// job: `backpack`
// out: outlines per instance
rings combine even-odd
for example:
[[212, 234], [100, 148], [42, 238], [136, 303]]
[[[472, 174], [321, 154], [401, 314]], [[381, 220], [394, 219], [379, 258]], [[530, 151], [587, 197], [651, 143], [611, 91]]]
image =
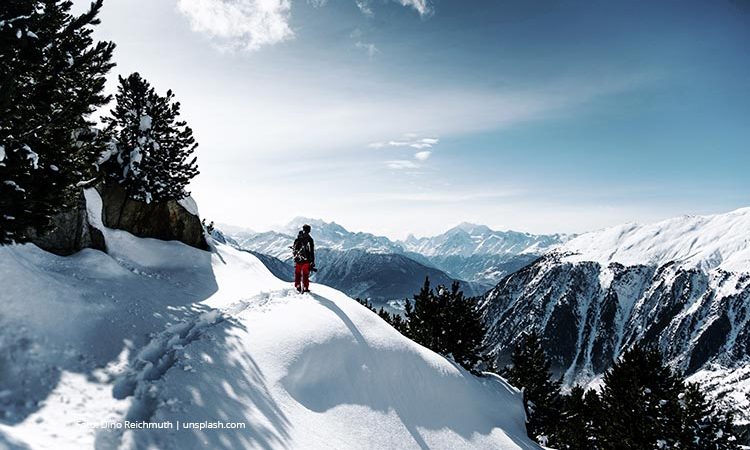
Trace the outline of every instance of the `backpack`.
[[304, 236], [296, 238], [292, 247], [293, 256], [295, 263], [308, 262], [312, 261], [312, 239], [308, 236]]

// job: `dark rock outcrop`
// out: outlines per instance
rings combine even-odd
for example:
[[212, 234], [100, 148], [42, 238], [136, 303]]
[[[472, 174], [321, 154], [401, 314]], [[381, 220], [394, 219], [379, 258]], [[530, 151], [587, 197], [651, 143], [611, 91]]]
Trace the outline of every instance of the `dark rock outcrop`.
[[29, 231], [31, 242], [46, 251], [63, 256], [71, 255], [85, 248], [91, 248], [105, 251], [106, 247], [104, 237], [101, 231], [89, 224], [85, 199], [82, 191], [80, 191], [75, 209], [62, 212], [54, 216], [49, 231], [38, 233], [32, 230]]
[[164, 202], [147, 203], [130, 199], [124, 189], [118, 185], [108, 183], [97, 186], [97, 190], [101, 195], [103, 204], [102, 219], [105, 227], [124, 230], [137, 236], [165, 240], [177, 240], [199, 249], [208, 250], [207, 244], [199, 217], [191, 213], [177, 201], [171, 200]]

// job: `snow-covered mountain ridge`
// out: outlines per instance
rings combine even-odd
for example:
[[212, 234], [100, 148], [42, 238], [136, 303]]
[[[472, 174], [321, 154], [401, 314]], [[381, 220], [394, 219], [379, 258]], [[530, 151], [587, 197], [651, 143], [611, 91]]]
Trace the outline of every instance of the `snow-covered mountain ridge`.
[[[538, 449], [526, 436], [520, 394], [498, 377], [477, 378], [446, 359], [406, 339], [369, 310], [334, 289], [313, 284], [313, 295], [297, 295], [289, 285], [272, 276], [255, 256], [218, 243], [210, 253], [176, 242], [137, 238], [124, 231], [105, 229], [97, 217], [101, 204], [95, 192], [86, 191], [91, 223], [102, 230], [107, 242], [107, 253], [86, 249], [68, 258], [51, 255], [31, 245], [0, 247], [0, 272], [3, 280], [15, 280], [0, 290], [0, 363], [0, 447], [46, 449], [203, 449], [263, 448], [268, 449], [463, 449]], [[245, 424], [244, 428], [199, 430], [97, 428], [93, 427], [124, 420], [158, 423], [216, 422]]]
[[707, 216], [684, 216], [644, 225], [627, 224], [581, 235], [560, 246], [557, 250], [561, 253], [572, 253], [576, 254], [565, 259], [569, 261], [595, 261], [605, 266], [613, 261], [625, 265], [645, 264], [660, 266], [669, 262], [673, 262], [683, 267], [695, 267], [707, 270], [718, 268], [734, 272], [750, 272], [750, 206], [727, 213]]
[[428, 257], [443, 256], [457, 256], [468, 257], [474, 255], [504, 255], [541, 254], [568, 240], [571, 236], [562, 234], [538, 235], [514, 231], [495, 231], [486, 226], [467, 223], [462, 223], [440, 235], [429, 237], [417, 238], [410, 236], [401, 243], [405, 250], [421, 254]]
[[637, 342], [658, 347], [673, 367], [684, 372], [713, 379], [712, 392], [718, 397], [731, 388], [716, 381], [720, 374], [727, 374], [727, 383], [740, 382], [747, 377], [731, 376], [734, 371], [750, 368], [750, 270], [748, 266], [748, 249], [750, 245], [750, 209], [746, 208], [724, 214], [709, 216], [685, 216], [648, 225], [623, 225], [579, 236], [524, 268], [504, 278], [485, 298], [481, 308], [488, 326], [487, 343], [501, 362], [505, 362], [519, 335], [530, 328], [542, 332], [557, 373], [563, 375], [566, 385], [594, 382], [622, 352]]

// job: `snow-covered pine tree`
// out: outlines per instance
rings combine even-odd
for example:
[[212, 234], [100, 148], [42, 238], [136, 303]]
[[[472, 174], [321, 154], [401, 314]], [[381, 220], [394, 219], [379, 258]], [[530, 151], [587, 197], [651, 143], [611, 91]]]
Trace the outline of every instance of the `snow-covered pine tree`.
[[406, 319], [403, 324], [394, 324], [403, 333], [416, 342], [438, 353], [452, 356], [454, 360], [468, 370], [474, 370], [482, 354], [482, 341], [486, 332], [474, 300], [464, 297], [458, 282], [454, 282], [450, 289], [439, 285], [434, 292], [430, 286], [429, 278], [426, 278], [423, 286], [419, 293], [414, 296], [414, 303], [406, 300], [405, 313]]
[[407, 323], [407, 336], [414, 341], [439, 353], [443, 353], [444, 349], [440, 345], [438, 328], [439, 316], [439, 308], [430, 285], [429, 277], [427, 277], [419, 293], [413, 296], [414, 303], [407, 299], [405, 306], [405, 315]]
[[551, 440], [556, 448], [562, 450], [597, 450], [601, 449], [596, 440], [596, 422], [601, 410], [598, 397], [595, 391], [586, 392], [583, 387], [577, 385], [572, 388], [568, 394], [561, 397], [560, 406], [560, 415], [554, 430]]
[[85, 14], [76, 17], [69, 13], [73, 2], [56, 0], [3, 0], [0, 4], [0, 244], [28, 241], [28, 229], [43, 231], [49, 227], [51, 215], [75, 206], [78, 193], [77, 184], [91, 176], [93, 165], [100, 151], [92, 128], [94, 124], [88, 117], [96, 108], [108, 102], [110, 97], [103, 95], [105, 76], [114, 65], [111, 61], [114, 44], [109, 42], [95, 42], [92, 38], [92, 27], [100, 22], [97, 18], [103, 0], [96, 0]]
[[679, 396], [683, 387], [681, 378], [662, 362], [662, 357], [658, 350], [636, 345], [621, 356], [604, 376], [604, 386], [601, 393], [602, 406], [605, 413], [601, 415], [601, 440], [603, 448], [616, 450], [663, 449], [679, 448], [680, 435], [681, 429]]
[[559, 416], [559, 397], [560, 381], [552, 381], [552, 375], [550, 370], [551, 364], [541, 345], [541, 336], [534, 330], [524, 334], [513, 349], [511, 356], [511, 365], [503, 372], [506, 379], [514, 386], [523, 390], [523, 399], [527, 417], [527, 435], [545, 445], [552, 445], [551, 439], [554, 435]]
[[173, 92], [169, 89], [164, 97], [159, 95], [153, 87], [136, 72], [125, 78], [119, 77], [120, 84], [116, 96], [116, 105], [110, 116], [104, 119], [108, 126], [106, 132], [113, 140], [108, 151], [99, 159], [100, 168], [109, 182], [120, 183], [131, 199], [147, 202], [180, 199], [188, 195], [184, 188], [197, 173], [196, 158], [191, 156], [197, 146], [190, 127], [183, 121], [179, 121], [180, 103], [175, 101]]
[[447, 297], [443, 302], [438, 299], [438, 304], [448, 304], [448, 312], [444, 326], [445, 343], [448, 354], [452, 355], [454, 360], [469, 370], [474, 370], [482, 356], [484, 347], [482, 343], [486, 330], [477, 305], [476, 299], [464, 297], [463, 293], [460, 289], [459, 282], [454, 281], [450, 289], [438, 288], [438, 297]]
[[680, 403], [682, 407], [682, 435], [679, 448], [689, 450], [732, 450], [740, 448], [737, 433], [733, 424], [733, 413], [721, 410], [701, 392], [697, 384], [687, 383], [683, 392], [680, 396]]

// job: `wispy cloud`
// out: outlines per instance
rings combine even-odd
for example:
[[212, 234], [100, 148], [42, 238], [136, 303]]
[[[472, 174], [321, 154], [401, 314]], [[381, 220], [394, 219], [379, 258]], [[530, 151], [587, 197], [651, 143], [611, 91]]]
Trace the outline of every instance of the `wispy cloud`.
[[[431, 148], [439, 142], [439, 138], [419, 138], [417, 134], [409, 133], [405, 135], [403, 140], [393, 140], [385, 142], [377, 142], [369, 144], [369, 148], [380, 149], [388, 147], [403, 148], [412, 148], [421, 150], [414, 153], [412, 159], [406, 159], [390, 160], [384, 161], [385, 165], [390, 169], [395, 170], [407, 170], [420, 169], [432, 155], [433, 151], [424, 149]], [[416, 174], [421, 172], [409, 172]]]
[[416, 169], [420, 167], [418, 164], [411, 160], [389, 160], [385, 162], [386, 166], [391, 169], [395, 170]]
[[408, 147], [416, 149], [426, 149], [431, 148], [439, 143], [439, 139], [430, 137], [426, 138], [418, 138], [414, 133], [407, 133], [403, 138], [396, 140], [392, 140], [381, 142], [375, 142], [368, 144], [368, 147], [376, 149], [391, 147]]
[[355, 0], [357, 6], [363, 14], [369, 17], [373, 17], [374, 13], [369, 4], [369, 0]]
[[369, 42], [365, 42], [363, 37], [364, 33], [357, 27], [349, 36], [355, 41], [354, 43], [355, 47], [361, 49], [365, 50], [369, 58], [371, 59], [380, 52], [380, 51], [374, 43]]
[[294, 33], [289, 24], [291, 5], [290, 0], [178, 0], [178, 10], [190, 19], [191, 28], [195, 31], [203, 33], [211, 37], [220, 48], [231, 50], [257, 50], [264, 46], [273, 45], [294, 38]]
[[[412, 8], [418, 12], [421, 17], [429, 17], [433, 12], [433, 8], [430, 0], [393, 0], [403, 6]], [[362, 13], [368, 16], [375, 16], [371, 5], [371, 0], [355, 0], [358, 7]]]
[[429, 0], [397, 0], [401, 5], [411, 7], [417, 11], [423, 17], [431, 15], [433, 11], [431, 3]]
[[426, 161], [432, 155], [432, 151], [421, 151], [414, 154], [414, 158], [420, 161]]
[[[265, 46], [269, 46], [293, 39], [295, 34], [290, 25], [292, 0], [177, 0], [178, 10], [188, 18], [193, 30], [208, 35], [221, 50], [240, 50], [255, 51]], [[422, 18], [428, 16], [432, 13], [432, 8], [428, 0], [395, 0], [402, 5], [416, 10]], [[374, 57], [379, 51], [375, 44], [357, 40], [354, 46], [365, 50], [370, 58]], [[369, 17], [375, 16], [369, 0], [355, 0], [356, 5], [363, 14]], [[325, 7], [329, 0], [307, 0], [313, 7]]]

